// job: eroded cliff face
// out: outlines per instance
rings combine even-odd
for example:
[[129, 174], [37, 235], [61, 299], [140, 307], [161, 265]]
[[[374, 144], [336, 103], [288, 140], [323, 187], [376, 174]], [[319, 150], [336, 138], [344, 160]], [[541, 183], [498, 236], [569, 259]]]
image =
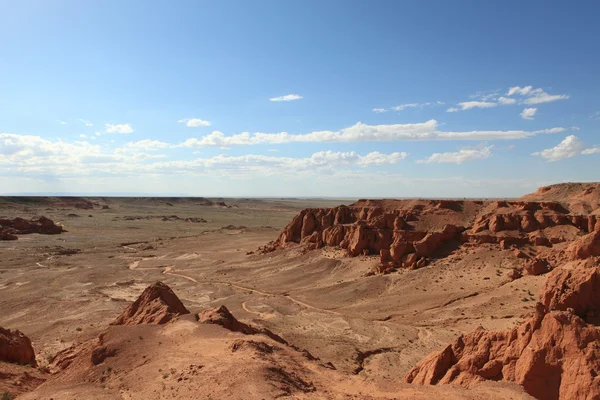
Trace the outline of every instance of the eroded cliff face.
[[596, 237], [600, 237], [600, 216], [573, 214], [559, 202], [507, 201], [405, 200], [361, 200], [351, 205], [325, 209], [306, 209], [300, 212], [282, 232], [278, 239], [261, 248], [265, 253], [294, 244], [305, 245], [308, 251], [327, 246], [338, 247], [346, 250], [348, 256], [369, 255], [380, 255], [380, 263], [376, 268], [377, 272], [389, 272], [396, 268], [418, 268], [426, 265], [430, 257], [439, 257], [462, 245], [498, 244], [502, 249], [530, 247], [533, 251], [519, 253], [518, 258], [527, 258], [529, 262], [526, 272], [536, 274], [548, 272], [547, 261], [538, 257], [536, 247], [551, 248], [555, 245], [574, 241], [584, 234], [595, 234], [583, 250], [571, 250], [570, 259], [577, 258], [579, 253], [600, 252], [594, 245]]
[[422, 384], [445, 384], [452, 383], [467, 387], [476, 382], [486, 380], [515, 382], [522, 385], [528, 393], [539, 399], [600, 399], [600, 333], [598, 313], [600, 309], [600, 268], [596, 259], [583, 262], [568, 264], [551, 272], [540, 297], [534, 316], [518, 327], [508, 331], [493, 332], [479, 328], [469, 334], [459, 337], [456, 342], [426, 357], [411, 370], [404, 379], [409, 383]]

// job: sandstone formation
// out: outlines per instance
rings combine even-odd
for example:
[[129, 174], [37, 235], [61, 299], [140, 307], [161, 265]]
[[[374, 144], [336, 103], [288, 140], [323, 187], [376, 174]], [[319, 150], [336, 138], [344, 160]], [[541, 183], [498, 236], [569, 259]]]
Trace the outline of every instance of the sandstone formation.
[[11, 331], [11, 330], [0, 327], [0, 361], [21, 364], [28, 364], [33, 366], [37, 365], [33, 348], [30, 339], [21, 332], [17, 330]]
[[33, 233], [46, 234], [59, 234], [65, 231], [63, 226], [56, 224], [51, 220], [43, 216], [29, 220], [19, 217], [12, 219], [4, 218], [0, 218], [0, 240], [14, 240], [18, 239], [17, 234], [29, 234]]
[[541, 295], [541, 300], [547, 310], [554, 310], [565, 311], [570, 310], [585, 321], [592, 324], [600, 325], [600, 268], [596, 260], [588, 260], [587, 262], [579, 263], [571, 263], [554, 270], [548, 277]]
[[600, 307], [600, 267], [589, 263], [568, 265], [563, 269], [556, 269], [550, 275], [541, 296], [543, 303], [537, 303], [535, 315], [528, 321], [511, 331], [491, 332], [481, 328], [461, 337], [453, 344], [446, 347], [440, 352], [431, 354], [416, 365], [405, 377], [406, 382], [420, 384], [443, 384], [452, 383], [468, 387], [474, 382], [486, 380], [503, 380], [521, 384], [529, 394], [539, 399], [600, 399], [600, 331], [598, 324], [597, 311]]
[[190, 313], [181, 302], [169, 286], [161, 282], [158, 282], [146, 288], [136, 301], [126, 308], [123, 312], [111, 325], [126, 325], [149, 324], [164, 324], [178, 316]]
[[600, 231], [595, 231], [582, 237], [571, 243], [568, 250], [570, 254], [571, 259], [575, 260], [578, 259], [585, 259], [592, 256], [600, 256]]
[[[578, 245], [570, 249], [571, 258], [584, 258], [590, 255], [600, 255], [600, 217], [593, 214], [574, 214], [561, 202], [547, 201], [409, 200], [360, 200], [349, 206], [340, 206], [328, 209], [304, 209], [284, 228], [278, 239], [261, 248], [261, 252], [270, 252], [293, 243], [302, 244], [309, 250], [328, 246], [341, 247], [351, 257], [362, 255], [379, 255], [380, 261], [375, 272], [388, 273], [399, 267], [418, 268], [427, 265], [429, 258], [442, 256], [460, 246], [469, 245], [496, 244], [504, 249], [528, 247], [537, 248], [550, 248], [561, 243], [577, 241]], [[551, 267], [544, 258], [536, 258], [537, 250], [527, 253], [515, 249], [515, 255], [529, 263], [524, 267], [527, 274], [536, 275], [549, 271]], [[578, 239], [587, 233], [586, 238]]]
[[594, 182], [589, 183], [564, 183], [541, 187], [535, 192], [522, 197], [523, 200], [532, 201], [559, 201], [565, 203], [573, 212], [583, 212], [590, 213], [594, 210], [600, 207], [600, 183]]

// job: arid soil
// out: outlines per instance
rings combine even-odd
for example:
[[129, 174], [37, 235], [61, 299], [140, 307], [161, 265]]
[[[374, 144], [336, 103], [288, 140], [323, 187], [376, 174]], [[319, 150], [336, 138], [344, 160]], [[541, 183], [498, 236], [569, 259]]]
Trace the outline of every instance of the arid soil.
[[[269, 399], [279, 397], [317, 399], [460, 399], [595, 398], [593, 388], [598, 385], [597, 349], [588, 346], [597, 335], [598, 285], [597, 258], [600, 254], [600, 186], [593, 184], [573, 184], [544, 188], [519, 200], [387, 200], [107, 198], [0, 198], [0, 220], [49, 218], [63, 233], [10, 233], [18, 239], [0, 241], [0, 328], [0, 343], [17, 329], [31, 340], [36, 362], [8, 359], [0, 363], [0, 392], [24, 399]], [[520, 355], [535, 342], [544, 352], [544, 340], [557, 343], [556, 324], [573, 334], [573, 340], [560, 343], [561, 353], [516, 368], [507, 357], [509, 346]], [[527, 382], [527, 371], [564, 380], [541, 393]], [[473, 355], [483, 338], [499, 338], [488, 353], [478, 358]], [[11, 351], [27, 355], [27, 349], [10, 335]], [[528, 329], [530, 339], [511, 340], [511, 333]], [[581, 351], [581, 335], [592, 338]], [[574, 387], [584, 381], [589, 390]]]

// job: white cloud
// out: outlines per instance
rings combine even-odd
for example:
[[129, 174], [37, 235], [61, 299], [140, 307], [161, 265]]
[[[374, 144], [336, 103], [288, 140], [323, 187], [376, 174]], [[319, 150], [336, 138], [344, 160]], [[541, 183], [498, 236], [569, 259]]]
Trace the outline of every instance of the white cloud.
[[491, 150], [494, 146], [486, 146], [488, 147], [474, 148], [466, 148], [462, 149], [457, 152], [435, 153], [430, 156], [430, 157], [417, 161], [417, 163], [446, 163], [461, 164], [465, 162], [480, 159], [485, 159], [491, 157], [492, 153]]
[[224, 147], [263, 144], [276, 144], [306, 142], [344, 143], [359, 142], [423, 141], [432, 140], [487, 140], [520, 139], [540, 134], [559, 133], [565, 131], [565, 128], [559, 127], [534, 131], [511, 130], [507, 131], [469, 131], [463, 132], [439, 131], [437, 120], [430, 120], [422, 123], [379, 125], [367, 125], [360, 122], [350, 127], [335, 131], [317, 131], [305, 134], [291, 134], [286, 132], [274, 133], [255, 133], [245, 132], [228, 136], [218, 130], [200, 138], [189, 138], [178, 146], [185, 147]]
[[536, 89], [540, 91], [525, 100], [524, 99], [524, 103], [529, 105], [545, 103], [551, 102], [559, 100], [567, 99], [570, 97], [564, 94], [560, 95], [551, 95], [540, 90], [542, 89]]
[[507, 93], [507, 97], [508, 96], [518, 95], [527, 97], [521, 102], [524, 104], [530, 104], [528, 105], [546, 103], [570, 98], [567, 94], [554, 95], [550, 95], [540, 88], [535, 89], [531, 86], [522, 87], [516, 86], [515, 87], [511, 87]]
[[576, 126], [572, 126], [570, 129], [573, 131], [577, 131], [581, 130], [581, 128]]
[[585, 149], [581, 152], [581, 154], [586, 155], [588, 155], [600, 153], [600, 146], [596, 146], [591, 148]]
[[506, 94], [507, 96], [511, 96], [516, 94], [524, 96], [528, 95], [531, 92], [533, 88], [532, 86], [528, 86], [524, 87], [515, 86], [510, 88]]
[[79, 119], [79, 121], [83, 123], [85, 126], [90, 127], [94, 125], [90, 122], [90, 121], [82, 119]]
[[130, 142], [126, 143], [123, 147], [124, 149], [137, 150], [152, 150], [163, 149], [168, 148], [173, 146], [167, 143], [161, 141], [148, 139], [145, 139], [140, 141], [134, 142]]
[[380, 113], [393, 110], [396, 111], [402, 111], [409, 108], [422, 108], [432, 106], [441, 105], [445, 104], [444, 102], [440, 101], [434, 101], [436, 102], [415, 103], [411, 103], [403, 104], [391, 107], [390, 109], [380, 108], [376, 108], [372, 110], [373, 112]]
[[64, 121], [58, 120], [57, 122], [62, 125], [68, 124]]
[[419, 107], [419, 104], [415, 103], [410, 103], [408, 104], [404, 104], [392, 107], [393, 110], [398, 111], [402, 111], [408, 108], [414, 108]]
[[600, 120], [600, 111], [596, 111], [596, 112], [590, 115], [589, 119], [592, 120]]
[[[479, 92], [468, 97], [480, 99], [479, 101], [470, 101], [458, 103], [456, 107], [447, 108], [447, 112], [454, 112], [463, 111], [475, 108], [492, 108], [501, 105], [505, 105], [524, 104], [529, 105], [546, 103], [569, 98], [567, 94], [551, 95], [540, 88], [535, 89], [531, 86], [520, 87], [515, 85], [514, 87], [509, 88], [505, 96], [497, 96], [498, 91], [488, 92]], [[519, 100], [509, 96], [521, 96], [525, 99]]]
[[498, 90], [483, 91], [479, 91], [472, 95], [469, 95], [469, 98], [476, 99], [478, 99], [484, 101], [494, 100], [497, 96], [500, 91], [500, 89], [496, 89]]
[[105, 124], [105, 132], [108, 133], [113, 133], [126, 134], [133, 133], [134, 131], [132, 127], [128, 124]]
[[302, 99], [304, 97], [297, 94], [290, 94], [286, 95], [272, 98], [268, 99], [272, 102], [275, 102], [290, 101]]
[[148, 139], [127, 144], [120, 148], [108, 149], [85, 142], [66, 143], [59, 140], [51, 141], [35, 136], [8, 134], [0, 134], [0, 177], [18, 174], [35, 177], [40, 176], [74, 177], [79, 176], [121, 176], [153, 174], [202, 173], [222, 172], [222, 174], [240, 176], [250, 173], [257, 173], [261, 176], [270, 175], [293, 175], [301, 171], [307, 172], [316, 170], [329, 174], [341, 171], [345, 168], [364, 168], [395, 164], [409, 156], [404, 152], [396, 152], [389, 154], [374, 152], [363, 155], [352, 152], [319, 151], [306, 158], [281, 157], [253, 154], [237, 156], [220, 155], [208, 158], [199, 158], [191, 160], [171, 160], [155, 161], [168, 156], [161, 154], [149, 154], [139, 150], [153, 150], [170, 146], [163, 142]]
[[555, 147], [538, 152], [532, 153], [532, 155], [541, 157], [546, 159], [551, 162], [557, 161], [562, 159], [574, 157], [575, 156], [582, 152], [583, 144], [577, 136], [573, 135], [569, 135], [560, 143]]
[[83, 134], [82, 134], [79, 135], [80, 138], [85, 138], [83, 139], [87, 138], [87, 135]]
[[502, 96], [497, 99], [499, 104], [504, 105], [509, 105], [514, 104], [516, 103], [516, 99], [512, 98], [508, 98]]
[[535, 115], [537, 111], [537, 108], [525, 108], [520, 114], [520, 116], [524, 119], [529, 120], [533, 120]]
[[211, 122], [210, 121], [194, 118], [189, 118], [187, 119], [182, 119], [177, 121], [180, 123], [185, 123], [187, 127], [194, 127], [211, 126]]
[[475, 108], [490, 108], [495, 107], [499, 104], [493, 102], [481, 101], [468, 101], [466, 102], [462, 102], [458, 103], [458, 107], [454, 107], [447, 109], [447, 112], [452, 112], [463, 111]]
[[277, 152], [280, 150], [276, 149], [270, 148], [272, 149], [268, 149], [268, 152]]

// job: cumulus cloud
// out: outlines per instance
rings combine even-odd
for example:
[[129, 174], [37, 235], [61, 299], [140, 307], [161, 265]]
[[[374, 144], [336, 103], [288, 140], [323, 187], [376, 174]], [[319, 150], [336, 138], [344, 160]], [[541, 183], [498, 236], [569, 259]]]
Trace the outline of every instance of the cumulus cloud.
[[195, 127], [210, 126], [211, 122], [209, 121], [196, 118], [186, 118], [188, 119], [182, 119], [177, 121], [180, 123], [184, 123], [188, 127]]
[[302, 99], [304, 97], [297, 94], [290, 94], [282, 96], [276, 97], [275, 97], [268, 99], [272, 102], [284, 102]]
[[454, 112], [463, 111], [475, 108], [490, 108], [495, 107], [499, 104], [493, 102], [481, 101], [469, 101], [465, 102], [462, 102], [458, 103], [458, 107], [454, 107], [450, 108], [447, 109], [447, 112]]
[[424, 159], [416, 161], [418, 163], [446, 163], [461, 164], [465, 162], [480, 159], [485, 159], [492, 156], [492, 151], [493, 146], [486, 146], [488, 147], [474, 148], [467, 148], [461, 149], [457, 152], [435, 153]]
[[552, 148], [546, 149], [542, 151], [532, 153], [533, 156], [539, 156], [551, 162], [558, 161], [567, 158], [571, 158], [577, 155], [581, 152], [583, 148], [583, 144], [577, 136], [573, 135], [569, 135], [560, 143], [556, 146]]
[[183, 147], [226, 147], [263, 144], [276, 144], [310, 142], [337, 143], [367, 142], [417, 141], [440, 140], [489, 140], [520, 139], [542, 134], [559, 133], [567, 130], [561, 127], [532, 131], [515, 130], [501, 131], [492, 130], [488, 131], [440, 131], [438, 122], [434, 119], [421, 123], [377, 125], [369, 125], [361, 123], [336, 131], [319, 131], [303, 134], [292, 134], [285, 132], [275, 133], [247, 132], [226, 136], [223, 132], [215, 131], [200, 138], [189, 138], [178, 146]]
[[520, 116], [524, 119], [529, 120], [533, 120], [535, 115], [537, 111], [537, 108], [525, 108], [520, 114]]
[[133, 133], [134, 131], [132, 127], [128, 124], [105, 124], [105, 133], [113, 133], [126, 134]]

